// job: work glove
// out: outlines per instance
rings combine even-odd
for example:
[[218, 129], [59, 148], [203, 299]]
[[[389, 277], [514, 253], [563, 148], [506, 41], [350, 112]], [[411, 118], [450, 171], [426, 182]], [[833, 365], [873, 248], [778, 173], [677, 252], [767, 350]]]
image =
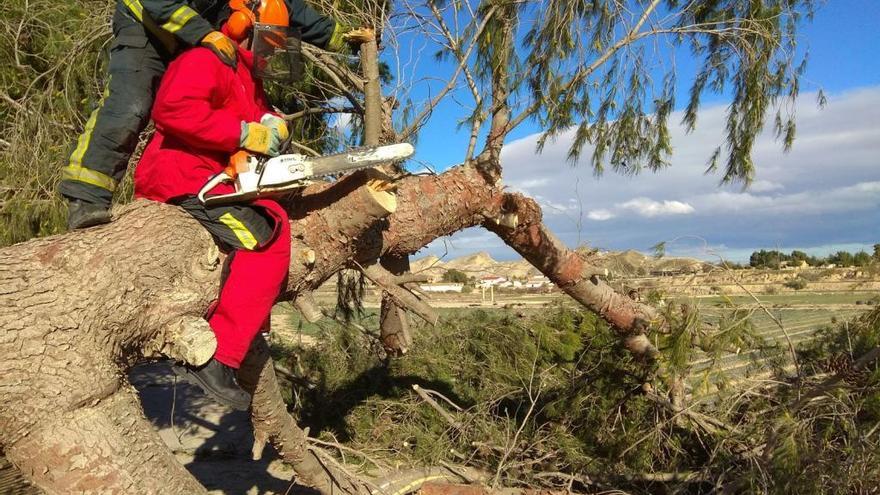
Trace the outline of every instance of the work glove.
[[201, 46], [208, 48], [213, 51], [216, 56], [225, 64], [234, 69], [236, 68], [237, 62], [237, 46], [235, 42], [219, 31], [212, 31], [203, 37], [200, 43]]
[[289, 136], [289, 132], [286, 121], [280, 117], [270, 113], [266, 113], [261, 118], [260, 123], [277, 132], [282, 142], [286, 140]]
[[371, 28], [362, 27], [357, 29], [337, 21], [331, 38], [327, 46], [328, 50], [341, 53], [347, 44], [351, 45], [354, 52], [357, 51], [362, 43], [376, 39], [376, 32]]
[[271, 128], [263, 124], [254, 122], [241, 122], [240, 147], [253, 152], [269, 156], [277, 156], [280, 152], [280, 147], [283, 140], [281, 137], [279, 130]]

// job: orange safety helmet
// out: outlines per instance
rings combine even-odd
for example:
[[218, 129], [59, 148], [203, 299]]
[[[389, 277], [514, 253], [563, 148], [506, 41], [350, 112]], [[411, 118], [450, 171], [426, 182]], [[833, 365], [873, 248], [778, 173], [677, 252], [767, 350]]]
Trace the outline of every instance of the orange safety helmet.
[[229, 0], [229, 6], [232, 12], [226, 24], [229, 37], [241, 44], [251, 33], [256, 24], [285, 28], [289, 26], [289, 12], [283, 0]]

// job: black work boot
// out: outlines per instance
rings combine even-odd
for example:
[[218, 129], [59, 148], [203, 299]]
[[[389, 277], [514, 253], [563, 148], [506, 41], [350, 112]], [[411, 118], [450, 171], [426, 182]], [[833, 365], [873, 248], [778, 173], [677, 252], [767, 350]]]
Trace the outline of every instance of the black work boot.
[[70, 199], [68, 206], [68, 229], [70, 230], [87, 228], [93, 226], [109, 223], [111, 220], [111, 216], [108, 206], [90, 203], [75, 199]]
[[175, 373], [183, 379], [199, 387], [221, 404], [226, 405], [236, 410], [247, 410], [251, 402], [251, 396], [239, 386], [235, 378], [234, 369], [212, 358], [208, 363], [198, 368], [175, 365], [172, 368]]

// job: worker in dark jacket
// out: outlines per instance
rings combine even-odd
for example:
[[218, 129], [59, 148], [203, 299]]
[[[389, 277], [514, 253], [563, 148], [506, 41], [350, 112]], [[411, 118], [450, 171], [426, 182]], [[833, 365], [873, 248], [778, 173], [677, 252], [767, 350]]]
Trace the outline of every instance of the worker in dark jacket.
[[[125, 173], [129, 159], [137, 144], [139, 135], [148, 121], [157, 88], [169, 62], [179, 50], [191, 46], [207, 47], [225, 64], [233, 68], [237, 65], [238, 48], [235, 42], [214, 27], [223, 24], [237, 4], [253, 3], [246, 0], [118, 0], [113, 19], [113, 38], [110, 48], [109, 77], [103, 97], [91, 115], [62, 174], [60, 191], [69, 201], [68, 228], [74, 229], [110, 222], [109, 208], [115, 189]], [[330, 18], [320, 15], [301, 0], [284, 0], [288, 7], [291, 26], [299, 29], [303, 40], [319, 47], [337, 51], [343, 46], [349, 29]]]

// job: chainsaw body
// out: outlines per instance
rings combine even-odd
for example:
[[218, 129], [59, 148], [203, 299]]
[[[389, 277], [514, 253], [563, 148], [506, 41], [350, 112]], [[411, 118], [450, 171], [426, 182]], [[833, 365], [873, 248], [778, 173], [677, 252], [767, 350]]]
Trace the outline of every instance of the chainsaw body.
[[[317, 178], [358, 170], [404, 159], [414, 154], [414, 149], [408, 142], [390, 145], [364, 148], [338, 154], [315, 157], [298, 154], [286, 154], [271, 158], [260, 158], [245, 152], [238, 152], [231, 158], [229, 167], [209, 180], [198, 193], [198, 198], [201, 203], [208, 206], [245, 202], [261, 197], [285, 194], [292, 190], [304, 187]], [[210, 195], [210, 191], [220, 184], [234, 182], [235, 192], [221, 195]]]

